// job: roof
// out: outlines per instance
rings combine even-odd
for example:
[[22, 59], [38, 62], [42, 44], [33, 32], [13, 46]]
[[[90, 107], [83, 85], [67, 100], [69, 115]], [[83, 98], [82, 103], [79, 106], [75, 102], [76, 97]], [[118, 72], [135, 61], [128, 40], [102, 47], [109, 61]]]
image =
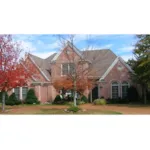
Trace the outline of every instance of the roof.
[[30, 58], [34, 61], [37, 66], [37, 68], [38, 66], [41, 72], [42, 72], [46, 79], [50, 79], [50, 72], [49, 74], [50, 67], [50, 63], [53, 58], [56, 54], [55, 52], [54, 54], [53, 54], [47, 58], [45, 59], [43, 59], [37, 56], [30, 54], [29, 53]]
[[[85, 60], [89, 60], [93, 64], [91, 74], [95, 74], [93, 75], [96, 76], [100, 78], [106, 71], [114, 61], [117, 57], [111, 50], [107, 49], [104, 49], [100, 50], [92, 50], [80, 51], [81, 56], [82, 55]], [[35, 63], [40, 69], [40, 70], [44, 75], [46, 79], [50, 79], [50, 74], [49, 72], [51, 63], [56, 55], [58, 55], [58, 53], [54, 53], [45, 59], [43, 59], [37, 56], [30, 54], [30, 56]]]
[[[82, 54], [80, 50], [78, 49], [68, 41], [69, 42], [67, 42], [65, 47], [69, 46], [69, 47], [73, 48], [73, 49], [76, 53], [77, 54], [81, 57], [82, 57]], [[64, 49], [64, 48], [56, 54], [51, 61], [56, 61], [58, 57], [59, 57], [61, 53]]]
[[101, 77], [106, 71], [109, 67], [114, 61], [117, 57], [110, 49], [103, 49], [101, 50], [90, 50], [84, 51], [82, 52], [84, 56], [85, 59], [91, 61], [93, 65], [92, 67], [93, 69], [91, 73], [92, 75], [94, 72], [94, 76], [98, 76]]

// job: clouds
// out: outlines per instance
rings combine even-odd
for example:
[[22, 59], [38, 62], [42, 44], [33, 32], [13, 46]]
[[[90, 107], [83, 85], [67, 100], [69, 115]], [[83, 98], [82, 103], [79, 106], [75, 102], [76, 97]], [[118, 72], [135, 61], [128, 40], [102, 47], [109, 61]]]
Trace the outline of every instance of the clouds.
[[[117, 55], [121, 56], [126, 60], [132, 56], [132, 52], [134, 48], [134, 46], [133, 46], [136, 41], [135, 37], [134, 35], [126, 34], [115, 34], [117, 35], [111, 34], [91, 34], [93, 35], [85, 34], [76, 34], [75, 37], [74, 42], [75, 46], [81, 50], [86, 49], [110, 49]], [[21, 41], [22, 45], [22, 49], [23, 48], [25, 52], [29, 52], [43, 58], [45, 58], [52, 54], [52, 53], [56, 52], [61, 49], [59, 40], [57, 35], [48, 34], [40, 35], [41, 34], [33, 35], [27, 35], [24, 34], [20, 35], [14, 35], [16, 41]], [[65, 37], [67, 37], [67, 35], [62, 35]]]
[[55, 51], [51, 51], [53, 52], [33, 52], [32, 54], [44, 59], [55, 53]]
[[35, 44], [34, 46], [32, 42], [24, 41], [20, 41], [21, 47], [24, 51], [32, 52], [37, 50], [37, 48], [35, 46]]
[[123, 53], [121, 52], [132, 52], [134, 48], [134, 46], [123, 46], [125, 47], [121, 47], [119, 50], [118, 48], [119, 52]]
[[113, 45], [114, 44], [106, 44], [108, 45], [103, 45], [98, 48], [100, 49], [111, 49]]

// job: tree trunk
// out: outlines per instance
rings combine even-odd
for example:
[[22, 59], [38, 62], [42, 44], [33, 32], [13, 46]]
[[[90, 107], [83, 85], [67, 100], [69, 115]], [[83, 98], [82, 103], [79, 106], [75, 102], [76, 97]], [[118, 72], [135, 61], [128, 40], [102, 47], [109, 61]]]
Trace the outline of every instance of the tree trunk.
[[76, 107], [77, 106], [76, 101], [76, 81], [74, 81], [74, 90], [73, 88], [74, 92], [74, 106]]
[[6, 111], [5, 110], [5, 91], [3, 91], [2, 94], [2, 112]]

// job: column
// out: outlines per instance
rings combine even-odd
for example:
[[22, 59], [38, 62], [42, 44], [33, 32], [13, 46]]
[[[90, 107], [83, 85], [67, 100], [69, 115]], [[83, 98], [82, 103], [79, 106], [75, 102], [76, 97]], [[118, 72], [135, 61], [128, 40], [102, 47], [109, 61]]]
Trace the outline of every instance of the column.
[[22, 93], [22, 87], [20, 87], [20, 100], [23, 100]]
[[38, 88], [39, 96], [39, 101], [41, 101], [41, 86], [39, 84]]

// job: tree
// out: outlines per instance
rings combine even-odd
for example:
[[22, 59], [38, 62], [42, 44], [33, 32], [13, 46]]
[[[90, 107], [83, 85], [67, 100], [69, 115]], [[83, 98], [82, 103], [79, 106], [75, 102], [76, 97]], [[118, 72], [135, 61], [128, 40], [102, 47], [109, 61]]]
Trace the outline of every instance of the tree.
[[39, 102], [35, 94], [35, 93], [34, 89], [29, 89], [29, 92], [28, 90], [27, 95], [25, 101], [26, 104], [35, 104], [33, 103], [38, 104], [39, 104]]
[[[69, 71], [65, 72], [65, 77], [62, 77], [53, 81], [54, 85], [53, 83], [54, 87], [58, 90], [61, 90], [62, 88], [74, 90], [73, 91], [74, 106], [76, 106], [76, 97], [75, 97], [77, 92], [83, 93], [84, 90], [88, 88], [91, 89], [93, 86], [95, 82], [95, 78], [91, 78], [92, 74], [96, 74], [96, 70], [94, 70], [92, 66], [98, 61], [96, 58], [98, 56], [93, 56], [93, 60], [91, 61], [88, 60], [88, 53], [86, 53], [87, 51], [83, 51], [85, 52], [84, 55], [82, 50], [82, 52], [75, 48], [74, 43], [75, 35], [69, 35], [61, 36], [63, 35], [58, 35], [59, 43], [61, 48], [64, 52], [64, 57], [66, 60], [68, 66], [66, 67], [69, 67]], [[93, 48], [89, 46], [88, 39], [87, 42], [87, 50], [89, 49], [92, 50]], [[70, 49], [65, 49], [66, 47], [66, 45], [68, 45]], [[59, 67], [61, 70], [61, 67], [60, 66], [56, 66]], [[76, 51], [76, 52], [74, 51], [75, 49]]]
[[22, 86], [26, 84], [29, 78], [30, 78], [33, 76], [34, 72], [33, 66], [27, 61], [24, 60], [20, 58], [20, 54], [22, 51], [20, 43], [14, 41], [11, 35], [0, 35], [0, 89], [2, 92], [2, 111], [6, 110], [5, 109], [5, 93], [13, 88], [14, 88], [17, 86]]
[[135, 43], [135, 48], [133, 52], [135, 59], [129, 60], [128, 63], [132, 68], [134, 70], [134, 74], [132, 76], [133, 81], [134, 81], [140, 84], [142, 88], [142, 94], [144, 99], [145, 105], [147, 100], [146, 96], [146, 92], [150, 83], [150, 35], [136, 35], [137, 39], [138, 39], [136, 45]]
[[[61, 77], [63, 78], [55, 79], [55, 82], [54, 80], [53, 85], [57, 91], [63, 90], [62, 89], [66, 91], [69, 90], [73, 90], [73, 86], [74, 87], [72, 79], [67, 77]], [[81, 78], [77, 78], [76, 81], [76, 92], [77, 92], [82, 95], [83, 95], [83, 93], [86, 88], [91, 89], [93, 86], [94, 81], [89, 79], [84, 79], [80, 77]]]

